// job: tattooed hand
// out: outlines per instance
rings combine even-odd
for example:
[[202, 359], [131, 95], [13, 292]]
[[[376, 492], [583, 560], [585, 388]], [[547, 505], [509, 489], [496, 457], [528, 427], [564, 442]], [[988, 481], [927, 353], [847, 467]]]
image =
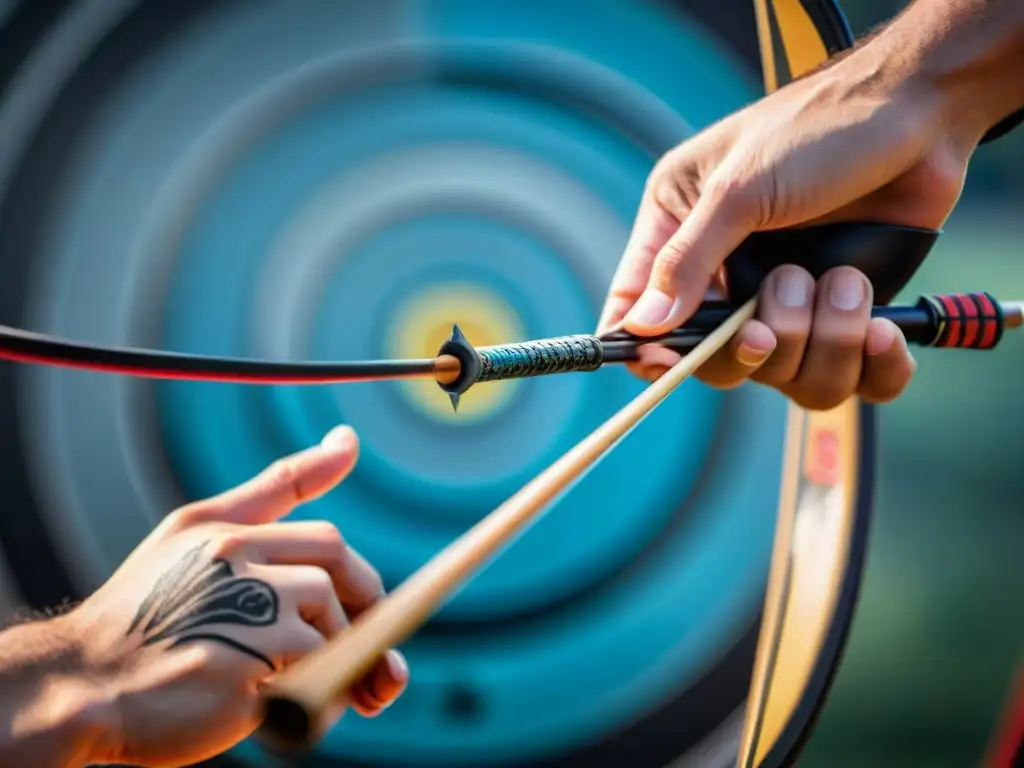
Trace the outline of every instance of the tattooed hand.
[[[181, 508], [166, 518], [99, 591], [62, 619], [79, 640], [83, 665], [90, 677], [103, 687], [116, 712], [112, 737], [100, 740], [104, 754], [90, 755], [89, 760], [155, 766], [182, 766], [219, 754], [249, 735], [257, 724], [257, 692], [262, 681], [320, 645], [383, 595], [380, 577], [364, 559], [345, 544], [336, 528], [326, 522], [277, 522], [295, 507], [333, 489], [354, 466], [359, 448], [353, 431], [344, 427], [331, 432], [320, 445], [280, 461], [254, 479], [222, 495]], [[393, 649], [344, 702], [365, 717], [377, 715], [403, 691], [409, 674], [403, 657]]]

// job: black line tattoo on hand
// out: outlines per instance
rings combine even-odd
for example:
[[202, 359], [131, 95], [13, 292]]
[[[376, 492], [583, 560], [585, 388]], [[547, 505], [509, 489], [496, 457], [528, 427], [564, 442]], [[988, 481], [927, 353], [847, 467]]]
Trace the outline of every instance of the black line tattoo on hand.
[[238, 641], [211, 630], [211, 625], [229, 624], [256, 627], [273, 625], [277, 620], [279, 601], [275, 590], [263, 580], [236, 577], [230, 562], [218, 558], [202, 563], [201, 556], [205, 542], [186, 553], [177, 564], [162, 575], [142, 603], [126, 633], [130, 635], [141, 627], [143, 646], [173, 639], [171, 648], [196, 641], [213, 641], [247, 654], [265, 663], [273, 671], [277, 671], [274, 663], [262, 653]]

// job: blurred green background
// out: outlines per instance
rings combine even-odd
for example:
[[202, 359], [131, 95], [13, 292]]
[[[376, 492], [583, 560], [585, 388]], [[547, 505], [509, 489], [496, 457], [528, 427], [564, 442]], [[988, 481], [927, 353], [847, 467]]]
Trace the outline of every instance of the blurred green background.
[[[830, 699], [801, 764], [804, 768], [859, 766], [977, 766], [1005, 700], [1024, 637], [1024, 473], [1018, 465], [1024, 431], [1024, 416], [1015, 375], [1024, 372], [1024, 340], [1011, 337], [994, 353], [918, 350], [919, 372], [904, 398], [881, 409], [878, 490], [867, 573], [847, 652]], [[1006, 300], [1024, 298], [1024, 131], [1019, 131], [976, 153], [962, 200], [931, 258], [903, 295], [910, 301], [919, 293], [987, 290]], [[844, 0], [843, 6], [857, 35], [898, 12], [906, 4], [889, 0]]]

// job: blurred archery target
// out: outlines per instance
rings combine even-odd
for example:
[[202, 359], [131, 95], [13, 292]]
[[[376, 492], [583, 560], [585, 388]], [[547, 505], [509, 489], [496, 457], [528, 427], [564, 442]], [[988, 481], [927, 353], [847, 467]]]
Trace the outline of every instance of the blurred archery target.
[[[5, 252], [0, 298], [3, 321], [86, 340], [205, 353], [295, 359], [430, 355], [455, 321], [479, 344], [592, 331], [649, 169], [661, 152], [759, 93], [750, 50], [742, 58], [707, 37], [712, 12], [754, 21], [744, 1], [698, 12], [662, 3], [324, 2], [298, 4], [121, 2], [24, 6], [9, 14], [5, 34], [31, 42], [0, 106], [0, 236]], [[463, 590], [406, 648], [414, 674], [407, 696], [376, 721], [347, 718], [322, 742], [315, 764], [393, 765], [576, 762], [594, 748], [604, 757], [634, 753], [651, 767], [701, 752], [705, 764], [731, 764], [750, 671], [777, 496], [784, 403], [758, 387], [723, 395], [695, 383], [684, 387], [500, 559]], [[90, 373], [3, 367], [4, 487], [0, 533], [10, 578], [22, 596], [40, 605], [95, 589], [162, 515], [186, 499], [207, 496], [246, 479], [280, 456], [314, 443], [338, 421], [355, 425], [364, 446], [358, 471], [337, 491], [294, 516], [331, 518], [394, 586], [619, 408], [643, 386], [620, 370], [480, 387], [454, 418], [442, 392], [401, 383], [315, 388], [258, 388], [205, 384], [151, 384]], [[231, 758], [255, 766], [265, 759], [249, 745]]]

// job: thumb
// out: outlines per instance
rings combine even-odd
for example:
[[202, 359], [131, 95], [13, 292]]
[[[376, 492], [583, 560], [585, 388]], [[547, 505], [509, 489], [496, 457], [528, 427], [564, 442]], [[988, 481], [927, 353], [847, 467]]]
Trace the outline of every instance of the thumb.
[[319, 445], [281, 459], [247, 482], [208, 501], [212, 512], [208, 517], [227, 522], [246, 524], [264, 524], [285, 516], [296, 507], [320, 497], [334, 488], [350, 473], [358, 457], [359, 448], [356, 433], [349, 426], [340, 426], [328, 433]]
[[666, 333], [678, 327], [696, 311], [704, 298], [712, 281], [727, 258], [755, 228], [760, 214], [760, 206], [750, 187], [722, 181], [723, 175], [711, 178], [689, 215], [655, 257], [647, 287], [623, 321], [627, 331], [644, 336]]

